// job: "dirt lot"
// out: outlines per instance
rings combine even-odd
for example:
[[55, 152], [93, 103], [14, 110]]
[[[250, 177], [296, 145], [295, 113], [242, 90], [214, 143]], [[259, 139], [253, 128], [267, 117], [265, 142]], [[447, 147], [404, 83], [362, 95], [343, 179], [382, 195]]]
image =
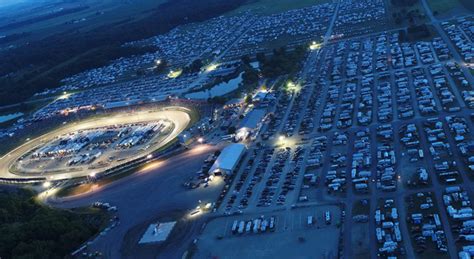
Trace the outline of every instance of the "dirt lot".
[[369, 224], [367, 223], [354, 223], [351, 230], [352, 232], [352, 236], [351, 234], [352, 240], [352, 248], [354, 252], [354, 258], [358, 258], [362, 259], [365, 258], [369, 258], [370, 256], [369, 249], [370, 251], [369, 242]]

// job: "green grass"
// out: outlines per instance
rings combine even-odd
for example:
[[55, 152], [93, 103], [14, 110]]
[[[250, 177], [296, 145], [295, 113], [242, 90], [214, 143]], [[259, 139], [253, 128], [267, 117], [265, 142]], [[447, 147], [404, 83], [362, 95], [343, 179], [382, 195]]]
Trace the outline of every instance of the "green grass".
[[435, 15], [441, 15], [445, 14], [449, 12], [452, 12], [453, 16], [461, 14], [465, 14], [463, 8], [465, 8], [470, 11], [474, 11], [474, 1], [470, 0], [427, 0], [431, 10], [432, 10], [433, 14], [438, 13]]
[[472, 12], [474, 12], [474, 1], [470, 0], [460, 0], [461, 4], [466, 8]]
[[[105, 0], [98, 1], [96, 0], [83, 0], [82, 4], [89, 6], [90, 8], [77, 12], [34, 23], [11, 30], [9, 33], [15, 33], [17, 32], [32, 31], [36, 32], [28, 36], [19, 40], [19, 42], [24, 42], [34, 40], [58, 33], [58, 31], [66, 31], [76, 29], [86, 31], [95, 29], [99, 27], [121, 21], [130, 18], [129, 22], [138, 20], [148, 15], [161, 4], [169, 0], [131, 0], [127, 1]], [[59, 3], [54, 5], [55, 8], [73, 6], [65, 0], [65, 3]], [[76, 24], [64, 24], [73, 20], [79, 20], [86, 17], [86, 21], [80, 22]], [[24, 12], [18, 12], [21, 20], [30, 16]], [[39, 12], [44, 13], [49, 11], [41, 8]], [[102, 14], [98, 15], [101, 11]]]
[[[422, 0], [420, 0], [410, 6], [401, 6], [395, 5], [389, 0], [385, 0], [385, 3], [389, 12], [390, 17], [389, 18], [396, 27], [398, 27], [404, 25], [408, 25], [409, 23], [408, 19], [406, 15], [407, 13], [418, 10], [419, 13], [421, 17], [417, 17], [416, 20], [417, 24], [419, 24], [427, 21], [428, 20], [424, 9], [420, 1]], [[401, 24], [396, 24], [395, 20], [392, 16], [393, 13], [403, 13], [404, 19], [403, 18]]]
[[250, 11], [255, 13], [262, 14], [271, 14], [283, 12], [293, 9], [297, 9], [324, 3], [329, 2], [329, 0], [253, 0], [246, 4], [229, 13], [230, 14], [236, 14], [240, 12]]
[[427, 1], [434, 15], [436, 11], [438, 14], [442, 14], [448, 12], [457, 7], [461, 4], [460, 3], [458, 0], [427, 0]]
[[21, 112], [25, 114], [26, 115], [30, 114], [34, 112], [40, 108], [50, 103], [53, 100], [43, 99], [39, 99], [23, 104], [25, 105], [21, 105], [21, 104], [7, 108], [0, 108], [0, 115], [8, 115], [8, 114]]
[[361, 214], [368, 215], [370, 214], [370, 202], [368, 199], [367, 202], [368, 202], [367, 205], [363, 205], [361, 201], [362, 200], [357, 200], [353, 205], [352, 209], [352, 213], [353, 215], [357, 215]]

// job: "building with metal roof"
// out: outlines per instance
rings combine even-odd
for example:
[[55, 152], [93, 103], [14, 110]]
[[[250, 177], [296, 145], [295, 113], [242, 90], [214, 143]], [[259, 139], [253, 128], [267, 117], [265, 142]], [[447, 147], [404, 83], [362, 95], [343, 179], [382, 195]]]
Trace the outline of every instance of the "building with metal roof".
[[238, 143], [234, 143], [229, 145], [223, 149], [218, 157], [210, 169], [208, 174], [221, 174], [230, 175], [233, 173], [245, 152], [247, 147], [243, 144]]
[[261, 127], [262, 123], [263, 120], [266, 114], [266, 110], [264, 109], [255, 109], [251, 111], [250, 111], [239, 124], [237, 128], [236, 136], [236, 140], [239, 141], [247, 138], [248, 136], [255, 135], [254, 133], [258, 132]]
[[240, 129], [242, 128], [253, 129], [257, 128], [259, 124], [263, 119], [266, 113], [267, 112], [263, 109], [254, 109], [248, 113], [240, 123], [238, 128]]

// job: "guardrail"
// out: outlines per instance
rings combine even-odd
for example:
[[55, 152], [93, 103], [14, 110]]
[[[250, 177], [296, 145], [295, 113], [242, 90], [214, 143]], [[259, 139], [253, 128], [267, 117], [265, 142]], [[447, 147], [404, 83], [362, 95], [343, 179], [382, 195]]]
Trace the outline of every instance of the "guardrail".
[[[94, 178], [98, 180], [118, 174], [122, 173], [123, 171], [132, 169], [143, 163], [155, 161], [164, 157], [178, 150], [173, 150], [179, 147], [177, 143], [169, 147], [164, 150], [158, 152], [154, 152], [137, 158], [116, 166], [97, 173]], [[47, 181], [47, 177], [36, 177], [34, 178], [0, 178], [0, 184], [20, 185], [27, 184], [32, 184], [41, 183]], [[89, 176], [85, 176], [76, 178], [74, 179], [78, 180], [83, 179], [87, 179]], [[57, 182], [65, 181], [63, 180], [58, 180]], [[52, 180], [53, 183], [57, 181]], [[151, 154], [151, 157], [148, 156]]]
[[38, 183], [46, 181], [46, 177], [39, 177], [35, 178], [0, 178], [0, 183], [5, 184], [31, 184]]

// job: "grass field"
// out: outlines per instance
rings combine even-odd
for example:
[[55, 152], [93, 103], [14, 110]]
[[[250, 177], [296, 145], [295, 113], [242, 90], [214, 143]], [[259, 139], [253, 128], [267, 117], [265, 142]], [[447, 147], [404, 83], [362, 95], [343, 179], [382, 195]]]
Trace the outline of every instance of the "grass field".
[[[427, 0], [428, 3], [434, 15], [442, 15], [450, 12], [453, 11], [461, 10], [465, 8], [471, 11], [474, 11], [474, 1], [470, 0]], [[455, 13], [458, 14], [457, 12]]]
[[401, 25], [408, 25], [408, 19], [405, 15], [405, 19], [402, 19], [402, 23], [397, 25], [394, 18], [393, 18], [391, 14], [396, 13], [403, 13], [414, 12], [418, 11], [420, 15], [421, 16], [416, 18], [416, 22], [419, 24], [420, 23], [426, 22], [428, 19], [426, 16], [424, 9], [420, 1], [418, 1], [412, 5], [410, 6], [399, 6], [395, 5], [389, 0], [385, 0], [385, 3], [387, 7], [390, 12], [390, 18], [388, 19], [392, 20], [392, 22], [397, 27]]
[[[24, 105], [20, 105], [13, 107], [8, 108], [0, 109], [0, 116], [20, 112], [24, 114], [21, 117], [1, 123], [0, 121], [0, 129], [3, 128], [7, 128], [13, 125], [16, 121], [22, 117], [26, 117], [29, 116], [42, 107], [50, 103], [52, 101], [50, 100], [36, 100], [38, 101], [33, 101], [29, 103], [25, 103]], [[0, 147], [0, 155], [4, 152], [2, 147]]]
[[249, 11], [260, 14], [271, 14], [278, 13], [294, 9], [302, 8], [323, 3], [330, 2], [330, 0], [252, 0], [248, 2], [250, 3], [244, 5], [229, 13], [230, 14], [234, 14], [242, 12]]
[[[13, 19], [21, 21], [32, 17], [31, 13], [35, 13], [38, 15], [51, 11], [49, 7], [58, 9], [59, 8], [82, 5], [90, 7], [86, 9], [78, 12], [60, 16], [29, 24], [10, 30], [0, 31], [0, 34], [8, 35], [14, 33], [29, 32], [35, 32], [21, 39], [17, 43], [39, 39], [50, 35], [65, 31], [75, 30], [88, 31], [99, 27], [124, 21], [131, 22], [145, 17], [161, 4], [169, 0], [123, 0], [119, 1], [113, 0], [85, 0], [78, 2], [73, 1], [57, 2], [52, 4], [47, 8], [33, 6], [30, 8], [22, 8], [19, 10], [12, 10], [8, 13], [0, 12], [4, 16], [3, 23], [7, 23]], [[78, 21], [73, 24], [72, 21]]]
[[457, 0], [427, 0], [428, 3], [433, 13], [437, 12], [437, 13], [441, 14], [449, 11], [459, 6], [460, 4], [461, 3]]

